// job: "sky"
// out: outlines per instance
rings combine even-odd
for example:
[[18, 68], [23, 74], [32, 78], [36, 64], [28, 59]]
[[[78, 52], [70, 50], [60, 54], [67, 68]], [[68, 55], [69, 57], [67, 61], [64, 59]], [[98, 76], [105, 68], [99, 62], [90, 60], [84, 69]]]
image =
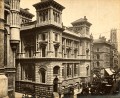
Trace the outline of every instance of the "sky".
[[[96, 39], [99, 38], [100, 34], [101, 36], [105, 36], [108, 40], [110, 37], [110, 30], [115, 28], [116, 30], [117, 28], [117, 34], [118, 42], [119, 52], [120, 50], [120, 0], [54, 0], [64, 6], [66, 8], [63, 11], [62, 18], [63, 24], [66, 26], [71, 26], [71, 22], [75, 21], [76, 20], [84, 17], [85, 16], [86, 16], [89, 22], [93, 24], [92, 25], [90, 31], [93, 35], [95, 40]], [[29, 11], [35, 15], [36, 15], [36, 13], [35, 9], [32, 5], [41, 1], [42, 0], [21, 0], [21, 7], [23, 8], [27, 8], [31, 9]], [[37, 18], [35, 17], [32, 19], [34, 20]]]

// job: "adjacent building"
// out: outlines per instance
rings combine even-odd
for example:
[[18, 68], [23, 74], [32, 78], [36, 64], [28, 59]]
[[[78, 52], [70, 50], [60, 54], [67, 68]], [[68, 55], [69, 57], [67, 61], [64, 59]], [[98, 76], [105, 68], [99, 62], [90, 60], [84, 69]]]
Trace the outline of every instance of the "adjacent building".
[[[99, 39], [94, 40], [93, 43], [93, 58], [92, 65], [93, 63], [92, 68], [92, 73], [98, 74], [99, 75], [104, 76], [107, 74], [109, 75], [113, 75], [116, 70], [117, 72], [118, 66], [118, 53], [117, 46], [118, 48], [117, 43], [117, 31], [114, 29], [112, 29], [110, 33], [110, 40], [107, 41], [105, 37], [103, 36], [101, 37], [100, 35]], [[97, 73], [101, 73], [99, 74]]]
[[[92, 37], [90, 34], [90, 29], [91, 23], [87, 21], [87, 20], [86, 16], [73, 22], [72, 23], [72, 27], [67, 27], [63, 26], [62, 19], [62, 12], [65, 7], [64, 7], [55, 1], [53, 0], [40, 0], [42, 1], [38, 3], [33, 5], [35, 7], [36, 11], [36, 21], [31, 21], [24, 23], [21, 25], [20, 34], [20, 40], [19, 49], [17, 50], [16, 65], [16, 91], [22, 93], [32, 94], [39, 97], [50, 97], [54, 94], [63, 94], [70, 93], [71, 88], [72, 88], [72, 92], [78, 91], [76, 92], [79, 93], [81, 86], [79, 85], [85, 82], [90, 82], [90, 78], [91, 58], [91, 47]], [[31, 19], [31, 16], [26, 18]]]

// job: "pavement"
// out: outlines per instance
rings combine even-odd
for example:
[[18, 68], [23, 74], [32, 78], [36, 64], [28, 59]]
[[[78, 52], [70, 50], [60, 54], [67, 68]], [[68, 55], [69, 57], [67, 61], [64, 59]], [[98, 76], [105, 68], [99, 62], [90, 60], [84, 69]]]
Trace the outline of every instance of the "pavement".
[[[22, 98], [23, 94], [21, 93], [16, 93], [15, 91], [15, 98]], [[5, 98], [9, 98], [8, 95], [7, 97], [3, 97]]]

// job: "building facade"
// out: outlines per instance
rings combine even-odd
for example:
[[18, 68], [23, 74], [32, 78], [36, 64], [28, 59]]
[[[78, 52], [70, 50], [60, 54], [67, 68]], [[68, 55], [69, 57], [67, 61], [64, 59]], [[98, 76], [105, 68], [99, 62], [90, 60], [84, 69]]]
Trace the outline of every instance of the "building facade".
[[110, 68], [111, 63], [110, 59], [111, 61], [110, 57], [111, 53], [111, 46], [110, 42], [107, 42], [105, 37], [101, 37], [98, 39], [93, 41], [93, 71], [96, 73], [101, 73], [102, 76], [104, 76], [104, 71], [105, 73], [104, 69], [109, 68]]
[[17, 51], [18, 53], [16, 59], [16, 71], [17, 69], [16, 78], [16, 91], [22, 93], [32, 94], [39, 97], [50, 97], [56, 93], [57, 94], [63, 94], [70, 93], [71, 87], [74, 94], [77, 89], [77, 93], [79, 93], [78, 90], [82, 87], [79, 85], [85, 82], [90, 82], [90, 78], [91, 58], [91, 47], [92, 37], [90, 34], [90, 29], [91, 23], [88, 22], [86, 17], [77, 20], [73, 22], [72, 23], [72, 27], [64, 27], [62, 21], [62, 12], [64, 8], [63, 6], [53, 0], [40, 0], [42, 1], [38, 3], [33, 5], [35, 7], [37, 18], [36, 16], [36, 21], [25, 23], [21, 25], [20, 38], [20, 43], [19, 48]]
[[[1, 0], [0, 2], [1, 6], [0, 4], [1, 9], [0, 7], [1, 23], [3, 25], [0, 25], [1, 29], [1, 31], [4, 33], [0, 33], [1, 35], [0, 34], [1, 39], [0, 37], [1, 42], [0, 40], [1, 45], [0, 48], [1, 46], [0, 50], [1, 48], [0, 56], [1, 54], [0, 63], [1, 63], [0, 66], [1, 66], [0, 73], [3, 73], [6, 77], [7, 75], [8, 85], [7, 83], [8, 87], [7, 90], [8, 94], [7, 94], [9, 98], [15, 98], [15, 82], [16, 66], [15, 61], [17, 48], [18, 48], [20, 40], [20, 29], [22, 21], [24, 22], [31, 21], [31, 20], [33, 16], [31, 13], [30, 13], [25, 9], [20, 8], [20, 0]], [[26, 20], [26, 21], [23, 20], [27, 19]], [[2, 97], [1, 94], [0, 97]], [[29, 21], [28, 19], [29, 17]]]
[[118, 55], [117, 42], [117, 38], [116, 40], [117, 36], [117, 33], [115, 29], [112, 29], [110, 33], [110, 40], [107, 41], [105, 37], [103, 36], [102, 38], [100, 35], [99, 39], [94, 40], [93, 43], [93, 59], [92, 64], [93, 64], [92, 68], [92, 72], [96, 73], [100, 73], [102, 75], [100, 76], [105, 76], [106, 72], [107, 72], [108, 75], [113, 75], [116, 70], [117, 72], [118, 68]]
[[119, 62], [118, 58], [119, 60], [118, 55], [118, 47], [117, 34], [117, 29], [112, 29], [110, 33], [110, 41], [112, 46], [111, 47], [111, 57], [110, 55], [111, 59], [111, 67], [113, 67], [113, 69], [117, 70], [119, 66]]

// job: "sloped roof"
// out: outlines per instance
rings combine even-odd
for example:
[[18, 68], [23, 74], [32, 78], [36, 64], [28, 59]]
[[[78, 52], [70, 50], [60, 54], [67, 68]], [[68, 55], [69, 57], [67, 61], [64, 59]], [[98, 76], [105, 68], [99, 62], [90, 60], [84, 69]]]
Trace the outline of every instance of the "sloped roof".
[[41, 2], [37, 3], [33, 5], [35, 8], [40, 8], [46, 6], [52, 6], [50, 5], [55, 6], [56, 6], [60, 9], [63, 10], [65, 7], [53, 0], [44, 0]]
[[97, 39], [96, 39], [92, 42], [95, 44], [102, 44], [111, 45], [111, 43], [101, 38]]
[[85, 22], [86, 20], [83, 18], [81, 18], [73, 22], [72, 23], [72, 24], [81, 22]]
[[21, 13], [28, 15], [32, 18], [35, 16], [27, 10], [27, 7], [26, 9], [20, 8], [20, 13], [23, 14]]
[[89, 26], [92, 25], [89, 21], [88, 23], [86, 16], [83, 17], [85, 18], [81, 18], [71, 23], [73, 25], [75, 25], [79, 23], [87, 23]]
[[66, 28], [63, 32], [70, 35], [77, 37], [79, 37], [79, 35], [74, 32], [67, 29]]

